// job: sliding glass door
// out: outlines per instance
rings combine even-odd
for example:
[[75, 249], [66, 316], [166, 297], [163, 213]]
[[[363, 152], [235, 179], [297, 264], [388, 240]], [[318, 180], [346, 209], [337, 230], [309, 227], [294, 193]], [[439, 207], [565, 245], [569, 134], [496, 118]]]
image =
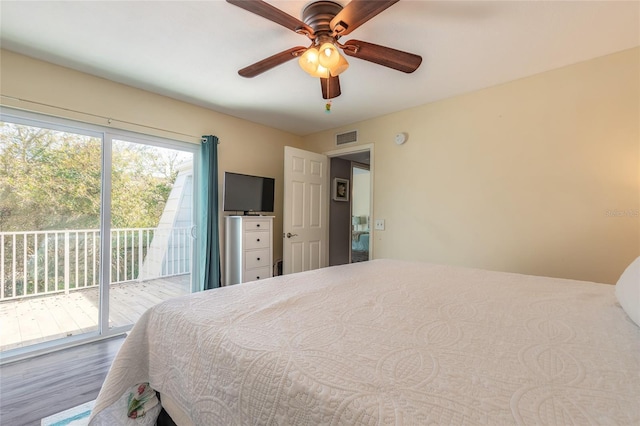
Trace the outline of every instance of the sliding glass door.
[[126, 327], [133, 323], [150, 307], [164, 300], [189, 293], [191, 289], [193, 250], [193, 153], [150, 145], [138, 139], [128, 138], [124, 140], [112, 138], [111, 148], [111, 263], [109, 295], [109, 328]]
[[189, 293], [192, 289], [194, 201], [193, 191], [196, 145], [125, 133], [55, 119], [37, 120], [41, 116], [9, 115], [3, 113], [0, 123], [0, 323], [0, 351], [5, 354], [91, 337], [106, 335], [129, 328], [147, 308], [169, 298]]
[[67, 130], [60, 130], [16, 123], [2, 122], [0, 126], [0, 263], [0, 318], [3, 325], [0, 329], [2, 351], [97, 330], [99, 318], [98, 295], [100, 248], [99, 242], [102, 140], [100, 135]]

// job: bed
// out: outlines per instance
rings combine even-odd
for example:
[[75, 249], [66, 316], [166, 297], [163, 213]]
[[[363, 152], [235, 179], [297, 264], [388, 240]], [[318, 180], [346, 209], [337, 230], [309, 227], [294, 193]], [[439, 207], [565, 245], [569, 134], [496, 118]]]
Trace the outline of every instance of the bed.
[[146, 312], [128, 335], [108, 374], [92, 414], [91, 425], [138, 424], [155, 421], [150, 413], [136, 420], [128, 419], [121, 405], [128, 390], [145, 381], [160, 394], [163, 406], [178, 425], [283, 425], [570, 424], [640, 424], [640, 330], [616, 300], [617, 286], [396, 260], [375, 260], [279, 277], [202, 292], [164, 302]]

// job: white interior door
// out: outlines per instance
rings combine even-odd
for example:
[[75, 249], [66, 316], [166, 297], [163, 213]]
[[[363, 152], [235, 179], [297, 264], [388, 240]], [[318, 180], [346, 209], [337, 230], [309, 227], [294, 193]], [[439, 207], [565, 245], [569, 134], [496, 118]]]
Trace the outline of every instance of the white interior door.
[[287, 274], [316, 269], [327, 266], [328, 252], [328, 207], [329, 195], [327, 191], [329, 187], [328, 176], [328, 157], [324, 155], [306, 151], [291, 147], [285, 147], [283, 234], [283, 273]]

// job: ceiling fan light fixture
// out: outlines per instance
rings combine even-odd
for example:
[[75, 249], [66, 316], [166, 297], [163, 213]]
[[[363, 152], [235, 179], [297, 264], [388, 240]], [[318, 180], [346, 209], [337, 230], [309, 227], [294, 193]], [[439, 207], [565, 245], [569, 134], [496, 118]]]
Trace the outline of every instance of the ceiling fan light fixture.
[[317, 71], [319, 65], [318, 61], [319, 51], [314, 47], [310, 47], [301, 55], [298, 61], [301, 68], [310, 75], [314, 76]]
[[330, 72], [333, 77], [337, 76], [346, 70], [349, 66], [349, 64], [345, 57], [341, 55], [339, 55], [339, 60], [338, 62], [334, 67], [330, 68]]
[[320, 46], [318, 61], [323, 67], [331, 69], [336, 66], [339, 62], [341, 55], [333, 44], [334, 43], [326, 42]]
[[348, 62], [340, 53], [333, 43], [326, 42], [321, 45], [319, 50], [313, 46], [309, 47], [300, 57], [298, 61], [301, 68], [306, 72], [313, 77], [323, 78], [327, 78], [338, 75], [345, 71], [349, 66]]
[[318, 64], [316, 71], [312, 74], [313, 77], [324, 78], [329, 78], [330, 74], [330, 70], [322, 65]]

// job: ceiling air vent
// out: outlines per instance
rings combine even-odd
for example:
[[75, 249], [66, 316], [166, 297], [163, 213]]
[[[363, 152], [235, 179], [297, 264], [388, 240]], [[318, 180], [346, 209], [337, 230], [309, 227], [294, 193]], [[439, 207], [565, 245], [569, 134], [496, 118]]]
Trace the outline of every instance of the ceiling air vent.
[[352, 130], [354, 131], [351, 131], [339, 134], [336, 135], [336, 145], [342, 145], [357, 142], [357, 130]]

